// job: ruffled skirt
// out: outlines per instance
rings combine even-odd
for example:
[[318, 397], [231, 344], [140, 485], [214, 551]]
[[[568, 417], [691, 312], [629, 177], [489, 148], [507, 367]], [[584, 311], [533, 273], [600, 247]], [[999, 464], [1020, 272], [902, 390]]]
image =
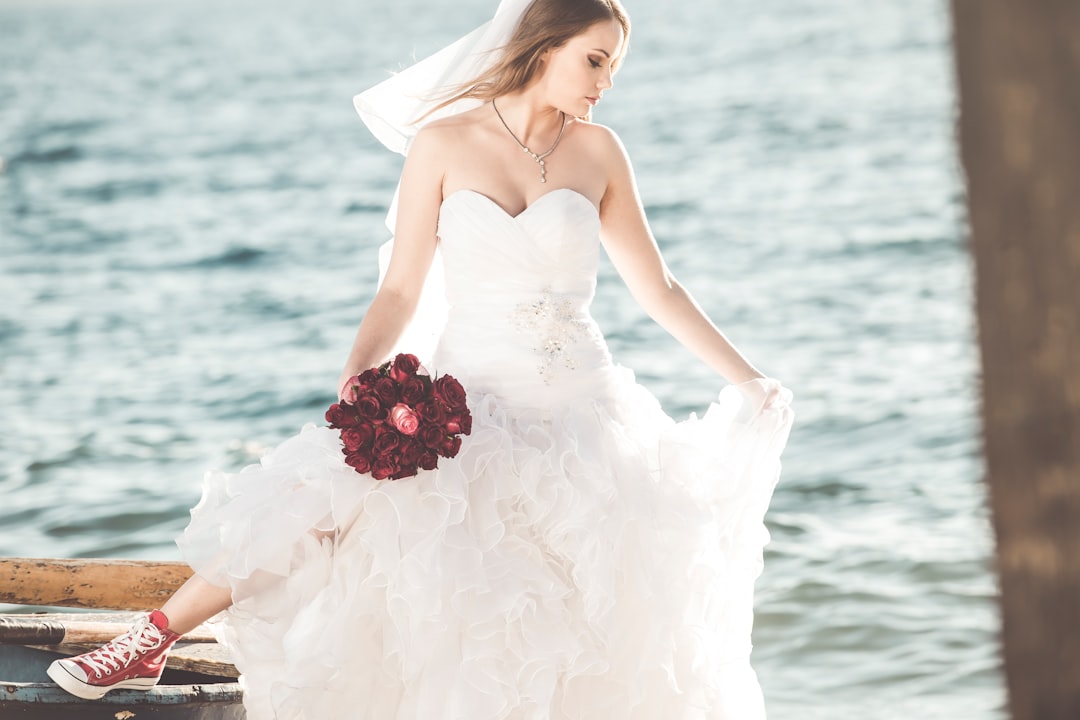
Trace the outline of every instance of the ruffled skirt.
[[470, 396], [474, 426], [457, 456], [413, 478], [378, 482], [345, 466], [337, 431], [309, 424], [254, 465], [234, 474], [207, 473], [203, 496], [178, 543], [187, 562], [209, 582], [232, 589], [235, 604], [214, 623], [242, 675], [248, 719], [373, 720], [757, 720], [764, 717], [761, 691], [749, 663], [754, 581], [762, 569], [762, 549], [769, 537], [762, 520], [780, 472], [779, 458], [792, 425], [789, 390], [768, 408], [749, 400], [775, 380], [726, 387], [702, 417], [675, 423], [627, 369], [616, 368], [615, 391], [602, 399], [582, 398], [555, 409], [511, 409], [492, 393]]

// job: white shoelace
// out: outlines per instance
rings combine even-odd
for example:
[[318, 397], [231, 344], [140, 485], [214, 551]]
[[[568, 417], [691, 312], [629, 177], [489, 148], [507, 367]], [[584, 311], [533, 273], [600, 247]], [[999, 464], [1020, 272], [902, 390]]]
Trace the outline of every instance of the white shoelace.
[[132, 629], [99, 648], [79, 658], [86, 666], [93, 670], [97, 678], [101, 678], [103, 672], [107, 674], [134, 660], [139, 655], [159, 647], [165, 639], [161, 631], [146, 618], [142, 618]]

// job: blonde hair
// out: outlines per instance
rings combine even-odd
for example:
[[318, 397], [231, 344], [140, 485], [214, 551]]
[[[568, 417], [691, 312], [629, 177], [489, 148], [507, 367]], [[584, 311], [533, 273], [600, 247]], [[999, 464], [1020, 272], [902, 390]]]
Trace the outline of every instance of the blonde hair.
[[[533, 0], [521, 17], [508, 43], [498, 50], [503, 54], [491, 68], [472, 80], [450, 89], [439, 103], [421, 117], [418, 122], [440, 109], [463, 99], [475, 99], [487, 101], [524, 88], [533, 80], [539, 70], [541, 57], [547, 50], [563, 46], [568, 41], [598, 22], [615, 21], [621, 26], [624, 38], [618, 53], [613, 61], [613, 66], [618, 67], [628, 50], [631, 27], [629, 18], [619, 0]], [[591, 112], [582, 119], [589, 119]]]

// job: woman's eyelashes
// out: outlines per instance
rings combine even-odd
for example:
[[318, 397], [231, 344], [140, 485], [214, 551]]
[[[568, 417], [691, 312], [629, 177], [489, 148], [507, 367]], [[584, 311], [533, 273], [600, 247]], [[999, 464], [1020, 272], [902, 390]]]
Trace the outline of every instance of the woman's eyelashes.
[[602, 63], [594, 58], [589, 58], [589, 62], [592, 68], [597, 69], [601, 67]]

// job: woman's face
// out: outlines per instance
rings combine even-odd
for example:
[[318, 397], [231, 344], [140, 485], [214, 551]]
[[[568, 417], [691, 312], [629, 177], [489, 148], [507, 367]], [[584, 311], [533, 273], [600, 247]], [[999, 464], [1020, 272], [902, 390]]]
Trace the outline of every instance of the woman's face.
[[546, 51], [545, 66], [541, 79], [552, 104], [569, 115], [583, 118], [600, 99], [604, 91], [612, 87], [612, 78], [615, 70], [613, 63], [618, 58], [624, 38], [621, 25], [616, 20], [597, 22], [561, 46]]

